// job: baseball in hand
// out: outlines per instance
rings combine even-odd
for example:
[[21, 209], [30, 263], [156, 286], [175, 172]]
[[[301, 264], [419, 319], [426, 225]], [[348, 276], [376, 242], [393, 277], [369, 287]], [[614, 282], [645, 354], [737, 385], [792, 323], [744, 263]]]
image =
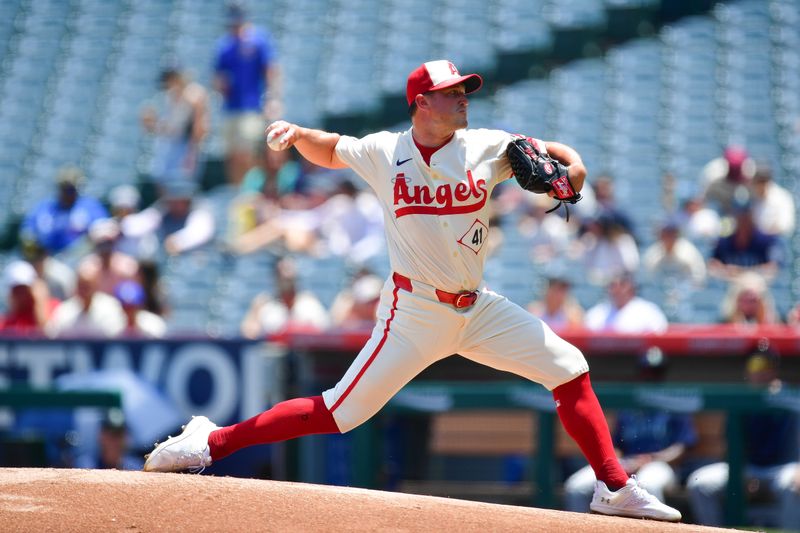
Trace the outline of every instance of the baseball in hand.
[[281, 135], [277, 135], [277, 130], [273, 130], [268, 133], [267, 139], [267, 143], [270, 149], [277, 151], [284, 150], [289, 147], [285, 142], [288, 138], [291, 132], [292, 131], [288, 130]]

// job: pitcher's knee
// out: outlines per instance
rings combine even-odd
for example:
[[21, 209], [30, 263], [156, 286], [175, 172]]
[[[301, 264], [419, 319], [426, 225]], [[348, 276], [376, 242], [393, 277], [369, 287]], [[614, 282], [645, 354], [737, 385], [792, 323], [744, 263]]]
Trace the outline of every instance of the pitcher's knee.
[[345, 433], [357, 427], [365, 422], [375, 414], [377, 410], [361, 402], [356, 401], [352, 398], [348, 398], [347, 401], [343, 401], [335, 395], [335, 389], [330, 389], [323, 392], [322, 396], [329, 411], [340, 433]]
[[370, 419], [374, 413], [368, 413], [360, 409], [349, 409], [341, 406], [331, 413], [338, 427], [339, 432], [343, 434], [348, 432], [356, 428]]

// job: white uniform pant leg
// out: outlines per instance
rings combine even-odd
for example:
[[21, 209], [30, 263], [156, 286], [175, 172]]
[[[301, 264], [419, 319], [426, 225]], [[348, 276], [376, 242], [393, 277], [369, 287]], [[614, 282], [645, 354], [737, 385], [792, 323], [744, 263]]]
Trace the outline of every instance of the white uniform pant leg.
[[573, 473], [565, 482], [564, 487], [565, 492], [564, 497], [564, 509], [573, 512], [589, 512], [590, 508], [590, 504], [594, 491], [596, 480], [595, 474], [591, 466], [589, 464]]
[[467, 321], [464, 335], [457, 350], [460, 355], [496, 369], [511, 372], [544, 385], [549, 391], [588, 371], [588, 365], [581, 351], [561, 338], [545, 323], [521, 307], [492, 291], [484, 290], [473, 309], [464, 314]]
[[452, 312], [442, 313], [442, 305], [395, 287], [390, 279], [384, 287], [378, 311], [378, 320], [370, 338], [339, 382], [332, 388], [322, 393], [325, 404], [331, 412], [340, 431], [344, 433], [356, 427], [377, 413], [385, 403], [413, 378], [432, 363], [455, 352], [452, 340], [456, 336], [458, 316]]
[[800, 487], [793, 487], [794, 478], [799, 475], [800, 463], [793, 463], [785, 466], [778, 478], [778, 486], [780, 505], [780, 526], [790, 531], [800, 531]]
[[663, 502], [664, 500], [664, 493], [667, 488], [675, 484], [677, 478], [674, 470], [668, 463], [661, 461], [653, 461], [644, 465], [636, 472], [636, 476], [643, 488]]
[[691, 473], [687, 481], [687, 488], [690, 506], [696, 522], [703, 525], [722, 526], [724, 522], [723, 507], [722, 501], [727, 485], [729, 474], [728, 463], [721, 462], [708, 465], [700, 468]]
[[792, 489], [793, 480], [795, 475], [796, 469], [800, 467], [799, 463], [788, 463], [769, 467], [748, 467], [747, 476], [755, 478], [768, 487], [778, 500], [779, 504], [779, 526], [790, 531], [800, 531], [800, 493]]

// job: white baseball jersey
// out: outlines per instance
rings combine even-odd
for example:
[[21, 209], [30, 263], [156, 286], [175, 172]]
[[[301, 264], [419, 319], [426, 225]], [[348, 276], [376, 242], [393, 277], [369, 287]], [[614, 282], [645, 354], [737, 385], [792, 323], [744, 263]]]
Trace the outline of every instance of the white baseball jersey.
[[[452, 140], [433, 154], [428, 167], [417, 148], [410, 129], [402, 133], [379, 132], [360, 139], [342, 136], [336, 148], [337, 156], [366, 180], [376, 193], [384, 210], [385, 228], [391, 265], [394, 270], [412, 279], [422, 281], [449, 292], [477, 289], [481, 280], [487, 247], [490, 213], [489, 198], [494, 187], [512, 175], [504, 150], [514, 136], [503, 131], [482, 129], [456, 131]], [[544, 143], [538, 141], [539, 148], [544, 151]]]
[[[402, 133], [379, 132], [360, 139], [342, 136], [336, 147], [336, 155], [370, 184], [382, 205], [391, 266], [394, 272], [384, 284], [377, 315], [378, 321], [369, 340], [336, 386], [322, 393], [323, 398], [342, 432], [352, 429], [371, 417], [401, 388], [428, 365], [455, 353], [500, 370], [510, 371], [542, 384], [550, 390], [589, 370], [581, 352], [555, 334], [546, 324], [504, 297], [485, 288], [482, 278], [489, 228], [489, 198], [494, 187], [512, 174], [504, 151], [514, 135], [498, 130], [457, 130], [451, 140], [432, 155], [428, 166], [417, 148], [410, 130]], [[474, 305], [460, 309], [442, 301], [438, 292], [478, 291]], [[544, 151], [544, 142], [536, 141], [540, 150]]]

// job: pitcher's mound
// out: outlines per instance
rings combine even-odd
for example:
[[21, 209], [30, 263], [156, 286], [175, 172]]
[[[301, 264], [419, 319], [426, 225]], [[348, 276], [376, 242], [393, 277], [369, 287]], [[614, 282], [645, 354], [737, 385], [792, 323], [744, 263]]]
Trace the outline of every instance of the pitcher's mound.
[[214, 532], [225, 531], [316, 532], [331, 531], [484, 533], [489, 532], [610, 532], [615, 533], [652, 531], [704, 533], [723, 530], [686, 524], [674, 524], [591, 515], [350, 488], [284, 482], [172, 474], [159, 474], [106, 470], [0, 469], [0, 528], [4, 531], [76, 531], [171, 531]]

